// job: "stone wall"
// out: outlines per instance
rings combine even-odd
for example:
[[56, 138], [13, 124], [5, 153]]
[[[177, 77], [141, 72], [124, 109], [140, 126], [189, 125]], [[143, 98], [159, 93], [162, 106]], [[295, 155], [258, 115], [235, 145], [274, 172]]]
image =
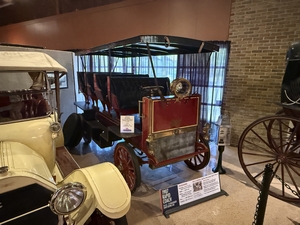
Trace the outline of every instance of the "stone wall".
[[300, 0], [233, 0], [232, 3], [229, 39], [231, 42], [231, 48], [227, 78], [225, 83], [223, 113], [229, 113], [232, 127], [231, 132], [231, 145], [236, 146], [240, 135], [247, 125], [261, 117], [275, 114], [280, 108], [274, 102], [280, 103], [280, 88], [285, 69], [285, 57], [289, 44], [295, 41], [300, 41]]

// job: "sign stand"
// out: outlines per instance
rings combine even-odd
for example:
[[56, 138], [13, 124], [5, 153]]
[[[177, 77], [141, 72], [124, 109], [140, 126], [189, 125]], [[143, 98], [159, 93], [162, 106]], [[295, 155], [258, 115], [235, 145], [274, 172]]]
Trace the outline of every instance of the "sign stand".
[[228, 193], [223, 190], [221, 190], [220, 186], [219, 177], [219, 173], [215, 173], [204, 177], [199, 178], [186, 182], [181, 183], [167, 188], [159, 191], [160, 195], [161, 203], [161, 208], [164, 216], [168, 219], [170, 214], [174, 213], [187, 208], [215, 198], [224, 195], [228, 196]]

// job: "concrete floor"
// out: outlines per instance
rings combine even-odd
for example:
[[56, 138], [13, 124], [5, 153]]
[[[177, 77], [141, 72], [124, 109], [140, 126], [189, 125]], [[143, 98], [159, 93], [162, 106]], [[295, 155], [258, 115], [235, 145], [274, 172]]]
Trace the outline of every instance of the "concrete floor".
[[[156, 225], [160, 224], [167, 225], [179, 224], [212, 225], [229, 225], [233, 224], [240, 225], [247, 225], [254, 224], [254, 217], [259, 191], [247, 177], [241, 167], [237, 155], [237, 149], [227, 145], [223, 153], [222, 168], [227, 172], [224, 174], [220, 174], [220, 179], [221, 189], [229, 195], [221, 195], [208, 201], [203, 202], [180, 211], [170, 214], [169, 219], [164, 216], [160, 207], [160, 199], [159, 190], [183, 182], [206, 176], [213, 173], [212, 170], [217, 164], [218, 158], [218, 151], [216, 145], [211, 145], [211, 158], [209, 164], [203, 169], [199, 171], [194, 171], [188, 168], [183, 161], [169, 166], [153, 170], [149, 169], [147, 165], [141, 166], [142, 180], [142, 185], [133, 193], [131, 207], [127, 215], [128, 225], [136, 225], [151, 224]], [[283, 201], [268, 195], [268, 200], [264, 220], [264, 225], [300, 225], [300, 207]], [[69, 150], [79, 165], [83, 167], [107, 161], [113, 162], [113, 147], [102, 149], [92, 142], [88, 145], [80, 144], [76, 147]]]

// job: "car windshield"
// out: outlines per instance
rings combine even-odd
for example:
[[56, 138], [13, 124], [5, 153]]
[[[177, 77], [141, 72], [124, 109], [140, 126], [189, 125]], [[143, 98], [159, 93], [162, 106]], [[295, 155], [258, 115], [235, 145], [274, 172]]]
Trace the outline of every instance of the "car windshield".
[[0, 123], [5, 122], [35, 118], [48, 115], [51, 111], [51, 90], [48, 82], [46, 73], [42, 71], [40, 72], [35, 72], [5, 71], [0, 73]]

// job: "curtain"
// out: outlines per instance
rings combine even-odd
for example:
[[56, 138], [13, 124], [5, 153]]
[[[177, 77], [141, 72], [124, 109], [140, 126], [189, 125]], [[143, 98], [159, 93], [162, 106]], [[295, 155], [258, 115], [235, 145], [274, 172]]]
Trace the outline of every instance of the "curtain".
[[203, 54], [192, 54], [180, 55], [178, 59], [177, 68], [177, 73], [176, 78], [184, 78], [190, 81], [192, 86], [192, 93], [196, 93], [201, 95], [200, 123], [203, 124], [207, 118], [207, 105], [209, 101], [208, 96], [209, 74], [209, 65], [211, 53], [207, 53]]
[[[148, 55], [144, 57], [127, 58], [123, 58], [111, 57], [111, 61], [109, 65], [109, 56], [93, 55], [95, 56], [85, 56], [77, 57], [77, 71], [84, 72], [107, 72], [110, 70], [109, 66], [110, 66], [112, 72], [128, 73], [139, 74], [147, 74], [151, 77], [155, 76], [154, 75], [150, 62]], [[176, 78], [177, 62], [177, 55], [169, 55], [167, 56], [153, 56], [152, 58], [155, 70], [156, 77], [169, 77], [171, 82]]]
[[172, 55], [168, 56], [153, 56], [152, 59], [154, 66], [154, 71], [153, 70], [151, 66], [150, 60], [148, 56], [132, 58], [132, 59], [131, 63], [132, 73], [137, 74], [148, 74], [150, 77], [154, 77], [154, 72], [156, 76], [159, 77], [169, 77], [170, 81], [174, 80], [176, 76], [177, 60], [177, 55]]
[[221, 109], [223, 96], [223, 92], [228, 63], [229, 54], [230, 48], [230, 42], [228, 41], [223, 42], [217, 41], [210, 41], [220, 47], [219, 52], [209, 53], [193, 54], [181, 55], [178, 57], [177, 68], [177, 78], [181, 77], [190, 80], [192, 87], [192, 93], [197, 93], [201, 95], [200, 123], [201, 128], [206, 122], [211, 124], [216, 123], [218, 119], [221, 114]]

